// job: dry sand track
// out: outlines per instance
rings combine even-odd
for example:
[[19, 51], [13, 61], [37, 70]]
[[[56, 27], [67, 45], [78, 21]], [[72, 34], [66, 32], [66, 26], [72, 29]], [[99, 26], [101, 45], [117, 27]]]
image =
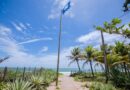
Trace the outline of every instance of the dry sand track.
[[[74, 81], [75, 80], [71, 77], [67, 76], [63, 76], [59, 78], [59, 89], [58, 90], [90, 90], [87, 88], [83, 87], [83, 83]], [[50, 88], [49, 86], [47, 90], [57, 90], [56, 87], [55, 88], [55, 83], [52, 83], [50, 86]]]

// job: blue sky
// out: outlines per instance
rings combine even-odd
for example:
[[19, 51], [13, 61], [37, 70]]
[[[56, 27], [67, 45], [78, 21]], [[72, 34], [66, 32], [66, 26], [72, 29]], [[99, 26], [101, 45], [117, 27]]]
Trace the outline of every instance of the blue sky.
[[[0, 0], [0, 56], [2, 57], [8, 55], [12, 56], [11, 57], [10, 59], [1, 64], [1, 66], [8, 66], [13, 67], [17, 66], [24, 67], [24, 66], [29, 67], [38, 67], [42, 66], [47, 67], [56, 67], [57, 51], [58, 40], [59, 22], [59, 17], [60, 11], [67, 2], [69, 0]], [[72, 7], [71, 8], [63, 17], [63, 27], [62, 38], [61, 57], [61, 61], [60, 66], [63, 67], [67, 67], [68, 65], [69, 60], [66, 58], [70, 53], [73, 47], [80, 46], [83, 48], [89, 44], [93, 45], [94, 47], [98, 47], [100, 44], [100, 34], [92, 27], [95, 25], [102, 25], [104, 21], [109, 21], [113, 18], [123, 15], [123, 0], [71, 0]], [[105, 34], [106, 39], [105, 39], [109, 44], [113, 44], [115, 40], [124, 40], [121, 36], [117, 35], [113, 35]], [[127, 24], [130, 16], [130, 14], [129, 13], [122, 17], [123, 23]], [[75, 67], [74, 63], [71, 67]]]

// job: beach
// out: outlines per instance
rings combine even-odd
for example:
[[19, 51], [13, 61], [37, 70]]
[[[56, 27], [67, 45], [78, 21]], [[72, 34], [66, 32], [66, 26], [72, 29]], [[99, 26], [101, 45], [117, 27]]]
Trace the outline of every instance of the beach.
[[68, 76], [72, 73], [70, 72], [59, 72], [62, 74]]

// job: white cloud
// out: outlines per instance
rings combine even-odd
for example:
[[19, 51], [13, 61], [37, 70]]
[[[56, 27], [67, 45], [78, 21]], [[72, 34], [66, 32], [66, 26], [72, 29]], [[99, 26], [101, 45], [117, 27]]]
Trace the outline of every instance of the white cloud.
[[[0, 34], [1, 38], [0, 36], [0, 50], [6, 53], [6, 54], [11, 56], [11, 60], [12, 58], [15, 62], [15, 60], [26, 56], [27, 58], [27, 54], [25, 53], [23, 48], [17, 45], [15, 40], [11, 38], [10, 39], [11, 35], [8, 34], [8, 33], [4, 31], [7, 29], [11, 31], [12, 30], [6, 27], [2, 26], [1, 25], [0, 28], [3, 29], [3, 33], [5, 33], [9, 35], [3, 36], [2, 37], [0, 32]], [[20, 60], [17, 62], [21, 63], [22, 59], [20, 62]], [[2, 27], [5, 27], [3, 28], [1, 28], [1, 26]]]
[[48, 37], [46, 38], [33, 39], [26, 41], [18, 43], [19, 44], [27, 44], [36, 42], [40, 41], [44, 41], [53, 40], [52, 38]]
[[16, 23], [17, 22], [12, 22], [12, 24], [16, 29], [17, 30], [21, 32], [22, 32], [27, 29], [32, 27], [31, 26], [29, 23], [24, 23], [20, 22]]
[[22, 32], [23, 30], [19, 25], [13, 22], [12, 24], [16, 29], [17, 30]]
[[[83, 35], [78, 38], [77, 38], [76, 42], [78, 42], [84, 45], [89, 45], [90, 44], [96, 46], [94, 47], [100, 46], [102, 42], [101, 41], [101, 35], [99, 31], [95, 31], [91, 32], [85, 35]], [[114, 44], [115, 41], [123, 41], [130, 42], [130, 40], [129, 39], [125, 39], [123, 36], [115, 34], [111, 34], [105, 33], [104, 34], [105, 43], [110, 44]]]
[[26, 25], [28, 28], [32, 28], [30, 23], [26, 23]]
[[[56, 68], [57, 62], [57, 52], [53, 53], [50, 53], [38, 55], [33, 55], [27, 52], [26, 51], [22, 45], [23, 44], [18, 44], [14, 39], [10, 38], [11, 36], [11, 29], [8, 28], [4, 26], [0, 26], [0, 28], [3, 27], [2, 30], [0, 29], [1, 32], [0, 35], [1, 36], [2, 32], [3, 33], [7, 34], [3, 37], [0, 37], [0, 52], [1, 51], [5, 52], [6, 54], [11, 56], [11, 58], [6, 61], [2, 63], [1, 62], [1, 66], [15, 67], [19, 66], [17, 67], [41, 67]], [[61, 49], [60, 60], [60, 68], [67, 68], [70, 61], [70, 59], [66, 56], [69, 56], [71, 54], [71, 50], [75, 47], [78, 47], [76, 46], [71, 46], [73, 47], [69, 47], [67, 48]], [[76, 63], [73, 63], [69, 68], [75, 67], [76, 69]], [[43, 47], [42, 51], [47, 51], [48, 49], [48, 47]], [[8, 34], [9, 32], [10, 34], [10, 35]], [[83, 62], [79, 63], [82, 64], [82, 63]]]
[[[56, 0], [54, 1], [50, 14], [48, 16], [49, 19], [55, 19], [55, 18], [58, 18], [60, 16], [61, 10], [64, 8], [65, 5], [67, 4], [69, 0]], [[73, 12], [72, 12], [72, 9], [71, 10], [67, 11], [67, 13], [64, 15], [71, 18], [73, 18], [74, 16]], [[71, 6], [74, 6], [74, 4], [76, 0], [71, 0]], [[71, 7], [72, 8], [72, 7]]]
[[6, 36], [10, 34], [11, 34], [11, 30], [8, 28], [1, 25], [0, 26], [0, 35], [2, 36]]
[[[19, 66], [17, 67], [39, 67], [44, 66], [42, 67], [56, 68], [57, 62], [57, 52], [55, 53], [44, 54], [39, 56], [40, 55], [33, 55], [27, 52], [26, 51], [22, 45], [23, 44], [18, 44], [14, 39], [10, 38], [11, 36], [11, 29], [4, 26], [0, 26], [0, 33], [1, 31], [0, 36], [1, 36], [0, 39], [0, 51], [1, 51], [12, 57], [6, 61], [2, 63], [1, 62], [1, 66], [15, 67]], [[60, 67], [67, 67], [69, 62], [68, 58], [65, 56], [69, 56], [70, 54], [71, 49], [72, 51], [72, 47], [64, 49], [61, 50], [60, 64]], [[43, 47], [43, 51], [47, 51], [48, 49], [48, 47]], [[76, 66], [74, 65], [70, 66], [72, 67]], [[5, 36], [2, 36], [3, 34], [4, 33]]]
[[[80, 43], [87, 43], [90, 42], [88, 43], [96, 41], [96, 39], [101, 39], [99, 37], [100, 37], [100, 33], [97, 31], [93, 31], [95, 32], [91, 32], [85, 35], [80, 36], [76, 41]], [[97, 37], [98, 37], [98, 38], [97, 38]]]
[[26, 26], [22, 23], [20, 21], [19, 26], [23, 29], [27, 29], [27, 26]]
[[41, 52], [45, 52], [48, 51], [48, 47], [46, 46], [44, 46], [41, 51]]

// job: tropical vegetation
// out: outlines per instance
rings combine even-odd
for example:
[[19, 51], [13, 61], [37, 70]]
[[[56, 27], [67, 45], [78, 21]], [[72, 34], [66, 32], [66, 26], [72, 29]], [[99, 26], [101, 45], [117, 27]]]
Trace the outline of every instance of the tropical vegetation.
[[[77, 49], [83, 51], [77, 51], [80, 52], [80, 55], [77, 55], [78, 60], [84, 62], [83, 66], [90, 64], [91, 74], [92, 72], [92, 77], [90, 75], [90, 73], [86, 72], [79, 73], [74, 73], [70, 76], [72, 76], [77, 80], [85, 81], [90, 79], [87, 78], [90, 77], [92, 78], [90, 80], [99, 81], [100, 81], [100, 83], [96, 83], [97, 86], [93, 86], [93, 83], [91, 87], [92, 88], [91, 90], [108, 90], [106, 89], [93, 89], [94, 88], [103, 88], [101, 87], [96, 87], [100, 85], [103, 86], [101, 83], [102, 82], [106, 82], [106, 83], [114, 85], [114, 86], [113, 88], [112, 86], [108, 85], [104, 85], [104, 88], [109, 86], [114, 89], [107, 89], [110, 90], [116, 90], [114, 87], [115, 87], [126, 88], [126, 89], [130, 88], [130, 45], [129, 41], [130, 35], [130, 24], [122, 24], [122, 20], [117, 18], [113, 18], [111, 22], [104, 22], [103, 26], [98, 26], [94, 27], [101, 33], [101, 38], [102, 42], [100, 46], [101, 47], [95, 48], [91, 45], [86, 46], [88, 47]], [[105, 42], [104, 32], [105, 33], [111, 34], [115, 35], [118, 35], [123, 38], [124, 38], [124, 41], [115, 41], [115, 43], [111, 44]], [[98, 73], [93, 71], [95, 70], [92, 68], [96, 68], [96, 66], [101, 66], [102, 70], [101, 69]], [[71, 51], [73, 51], [77, 48], [75, 48]], [[72, 53], [71, 53], [72, 55], [74, 54]], [[71, 57], [70, 59], [72, 59]]]
[[[42, 69], [44, 68], [36, 69], [32, 69], [31, 71], [27, 71], [27, 69], [24, 73], [23, 71], [24, 70], [20, 68], [19, 71], [17, 68], [16, 71], [11, 69], [10, 70], [8, 69], [6, 73], [6, 75], [4, 79], [2, 79], [4, 77], [0, 77], [1, 78], [0, 81], [1, 79], [0, 83], [0, 90], [47, 90], [47, 88], [50, 84], [51, 83], [56, 80], [56, 72], [49, 69]], [[35, 70], [35, 74], [34, 72], [33, 70]], [[3, 71], [1, 70], [0, 70], [1, 72]]]

